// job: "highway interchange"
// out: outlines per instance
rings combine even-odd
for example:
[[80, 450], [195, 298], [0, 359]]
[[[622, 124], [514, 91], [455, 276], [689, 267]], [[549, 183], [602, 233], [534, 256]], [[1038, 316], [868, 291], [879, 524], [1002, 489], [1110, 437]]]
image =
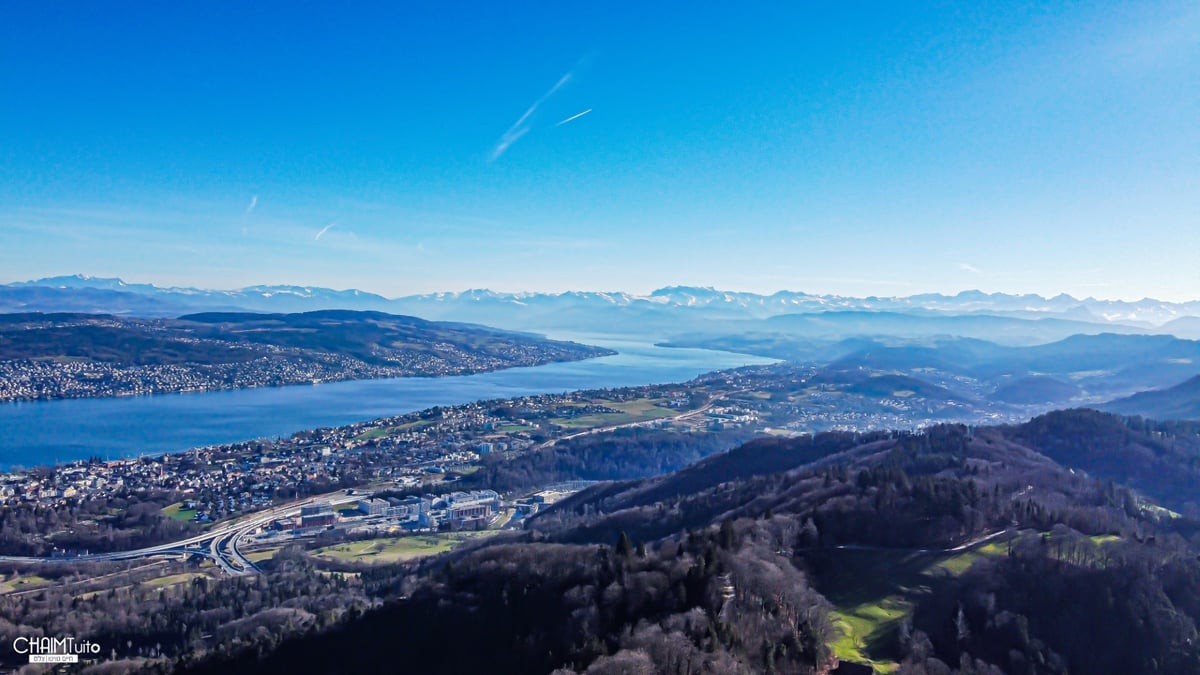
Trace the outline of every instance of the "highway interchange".
[[0, 562], [34, 564], [120, 561], [165, 556], [192, 554], [211, 558], [224, 573], [234, 576], [257, 573], [259, 569], [242, 551], [243, 539], [274, 521], [299, 514], [302, 507], [319, 502], [335, 506], [362, 499], [366, 494], [359, 491], [339, 491], [275, 506], [214, 527], [207, 532], [177, 541], [127, 551], [44, 557], [0, 555]]

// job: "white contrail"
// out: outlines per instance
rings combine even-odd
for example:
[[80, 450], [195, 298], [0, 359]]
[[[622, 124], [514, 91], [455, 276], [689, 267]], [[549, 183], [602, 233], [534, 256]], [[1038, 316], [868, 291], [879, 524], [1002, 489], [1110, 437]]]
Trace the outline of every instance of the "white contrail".
[[561, 126], [573, 121], [590, 113], [593, 110], [590, 108], [569, 117], [557, 123], [556, 126]]
[[499, 142], [493, 151], [491, 158], [493, 161], [498, 158], [514, 143], [529, 131], [529, 127], [524, 127], [519, 129], [511, 129], [502, 136]]
[[253, 195], [248, 205], [245, 210], [245, 214], [248, 215], [254, 210], [257, 204], [258, 199], [257, 195]]
[[539, 107], [543, 103], [562, 87], [569, 82], [572, 77], [572, 71], [564, 75], [545, 93], [534, 102], [509, 128], [500, 138], [491, 155], [491, 161], [498, 159], [508, 148], [529, 131], [529, 127], [523, 126]]
[[336, 225], [336, 221], [331, 222], [325, 226], [318, 232], [314, 238], [314, 241], [318, 241], [325, 233]]

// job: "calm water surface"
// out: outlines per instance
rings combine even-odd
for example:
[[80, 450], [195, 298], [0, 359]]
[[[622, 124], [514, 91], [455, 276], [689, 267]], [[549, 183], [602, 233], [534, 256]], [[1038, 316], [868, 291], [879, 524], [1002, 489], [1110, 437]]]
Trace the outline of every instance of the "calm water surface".
[[479, 400], [594, 388], [682, 382], [708, 371], [773, 362], [764, 358], [700, 349], [668, 349], [641, 342], [567, 335], [577, 341], [604, 346], [619, 352], [617, 356], [456, 377], [367, 380], [242, 390], [116, 398], [62, 400], [0, 404], [0, 468], [43, 465], [95, 456], [114, 458], [176, 451], [198, 446], [258, 438], [285, 436], [303, 429], [339, 425], [414, 411], [438, 405], [454, 405]]

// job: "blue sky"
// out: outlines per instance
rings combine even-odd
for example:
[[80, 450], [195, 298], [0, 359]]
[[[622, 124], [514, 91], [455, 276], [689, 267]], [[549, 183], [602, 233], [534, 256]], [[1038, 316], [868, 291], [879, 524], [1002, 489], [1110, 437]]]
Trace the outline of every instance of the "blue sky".
[[0, 282], [79, 272], [168, 285], [228, 288], [260, 282], [360, 288], [391, 295], [482, 287], [504, 290], [626, 290], [639, 292], [677, 283], [737, 290], [892, 295], [969, 289], [1120, 298], [1200, 299], [1200, 3], [1168, 2], [782, 3], [737, 9], [726, 3], [555, 3], [379, 3], [372, 7], [327, 3], [9, 3], [0, 10]]

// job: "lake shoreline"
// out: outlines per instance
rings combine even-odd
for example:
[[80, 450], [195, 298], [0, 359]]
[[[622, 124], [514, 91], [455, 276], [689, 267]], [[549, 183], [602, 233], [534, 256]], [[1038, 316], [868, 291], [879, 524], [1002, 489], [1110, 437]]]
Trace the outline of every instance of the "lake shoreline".
[[683, 382], [710, 371], [776, 362], [775, 360], [711, 350], [664, 348], [646, 342], [598, 338], [590, 342], [616, 351], [616, 355], [527, 367], [520, 367], [462, 376], [352, 380], [307, 385], [123, 397], [14, 402], [0, 405], [0, 469], [63, 464], [91, 457], [117, 459], [184, 451], [193, 448], [264, 438], [278, 438], [314, 428], [338, 426], [408, 413], [432, 407], [547, 393]]

